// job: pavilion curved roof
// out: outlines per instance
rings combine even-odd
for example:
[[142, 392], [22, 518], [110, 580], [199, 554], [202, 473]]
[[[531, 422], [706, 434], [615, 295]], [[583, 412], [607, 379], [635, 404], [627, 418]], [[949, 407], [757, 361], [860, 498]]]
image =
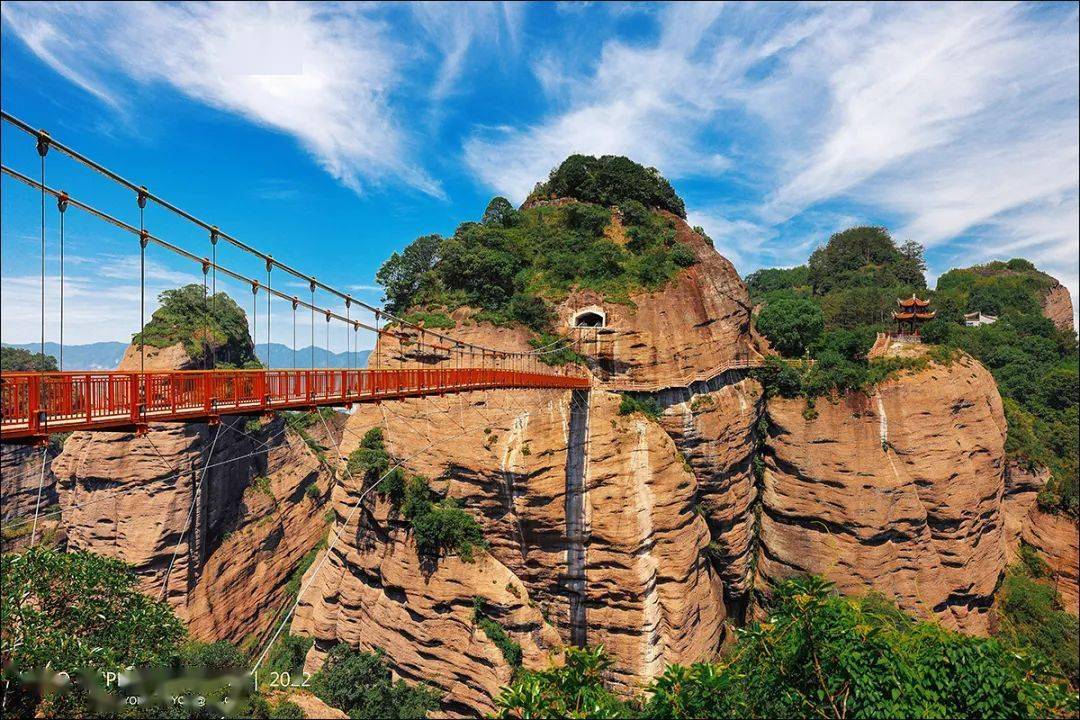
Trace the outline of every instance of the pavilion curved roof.
[[905, 309], [914, 308], [924, 308], [929, 306], [930, 302], [927, 298], [927, 300], [919, 299], [913, 294], [909, 299], [897, 299], [897, 305]]

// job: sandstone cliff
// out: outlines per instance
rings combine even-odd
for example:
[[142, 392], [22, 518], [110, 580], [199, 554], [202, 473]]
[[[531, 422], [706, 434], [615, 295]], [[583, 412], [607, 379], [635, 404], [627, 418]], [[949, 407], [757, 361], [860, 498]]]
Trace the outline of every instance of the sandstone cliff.
[[6, 523], [33, 515], [37, 502], [39, 483], [42, 489], [41, 501], [42, 508], [54, 505], [57, 499], [54, 476], [51, 466], [55, 452], [50, 448], [48, 453], [44, 455], [44, 468], [42, 467], [43, 449], [25, 445], [5, 444], [0, 446], [0, 509], [0, 518]]
[[944, 625], [982, 634], [987, 631], [987, 613], [997, 581], [1005, 563], [1005, 530], [1001, 506], [1004, 484], [1004, 417], [997, 389], [990, 374], [972, 358], [964, 357], [947, 366], [932, 364], [927, 370], [886, 381], [872, 397], [853, 393], [836, 402], [818, 400], [815, 419], [804, 418], [804, 400], [775, 398], [767, 404], [771, 425], [766, 450], [758, 566], [759, 584], [800, 573], [816, 573], [836, 582], [841, 591], [858, 593], [872, 587], [896, 599], [902, 608], [923, 616], [936, 616]]
[[[594, 392], [588, 411], [588, 441], [580, 448], [569, 439], [571, 394], [561, 391], [472, 392], [427, 400], [404, 400], [363, 407], [349, 420], [341, 450], [347, 454], [370, 426], [383, 427], [389, 451], [463, 505], [480, 520], [491, 548], [471, 564], [454, 557], [426, 563], [419, 558], [404, 525], [390, 517], [384, 501], [367, 501], [350, 525], [334, 527], [339, 542], [304, 594], [293, 632], [313, 634], [317, 641], [308, 660], [314, 668], [332, 642], [343, 640], [363, 648], [382, 647], [397, 672], [409, 679], [426, 679], [444, 690], [444, 711], [453, 714], [481, 714], [493, 710], [492, 699], [512, 673], [491, 642], [472, 623], [472, 598], [479, 597], [523, 648], [526, 667], [544, 667], [571, 638], [566, 489], [567, 446], [585, 454], [585, 550], [586, 641], [604, 645], [616, 660], [613, 681], [627, 689], [653, 677], [668, 663], [705, 659], [720, 646], [725, 616], [721, 582], [704, 553], [709, 540], [707, 526], [694, 509], [696, 480], [661, 427], [641, 416], [618, 416], [618, 395]], [[356, 481], [341, 485], [334, 497], [338, 518], [347, 518], [359, 492]]]
[[1068, 330], [1074, 330], [1074, 308], [1068, 288], [1055, 279], [1054, 284], [1042, 299], [1042, 310], [1044, 315], [1053, 321], [1058, 328]]
[[[321, 538], [326, 528], [321, 503], [331, 484], [330, 476], [304, 442], [289, 432], [280, 418], [259, 427], [247, 427], [248, 417], [227, 417], [217, 427], [204, 424], [153, 424], [143, 437], [127, 432], [73, 433], [52, 466], [57, 477], [63, 521], [71, 547], [123, 559], [134, 566], [144, 590], [155, 597], [164, 595], [197, 638], [239, 641], [247, 634], [262, 632], [283, 599], [284, 587], [297, 561]], [[179, 344], [160, 351], [147, 351], [147, 369], [184, 367], [190, 363]], [[130, 347], [120, 368], [140, 366], [140, 353]], [[309, 485], [317, 487], [313, 498], [305, 493]]]
[[1080, 614], [1080, 592], [1078, 592], [1078, 573], [1080, 573], [1080, 539], [1076, 520], [1067, 516], [1043, 512], [1036, 506], [1031, 511], [1023, 528], [1022, 539], [1041, 553], [1047, 562], [1062, 600], [1063, 608], [1074, 614]]
[[[561, 330], [580, 342], [579, 352], [590, 358], [600, 381], [615, 381], [622, 386], [651, 390], [666, 387], [683, 387], [695, 380], [706, 380], [739, 358], [758, 357], [750, 329], [752, 307], [747, 291], [732, 264], [718, 253], [683, 221], [671, 214], [665, 214], [675, 225], [677, 240], [694, 251], [698, 261], [658, 292], [632, 294], [629, 304], [608, 302], [592, 291], [575, 291], [557, 307]], [[602, 329], [581, 328], [571, 329], [579, 312], [599, 308], [606, 318]]]

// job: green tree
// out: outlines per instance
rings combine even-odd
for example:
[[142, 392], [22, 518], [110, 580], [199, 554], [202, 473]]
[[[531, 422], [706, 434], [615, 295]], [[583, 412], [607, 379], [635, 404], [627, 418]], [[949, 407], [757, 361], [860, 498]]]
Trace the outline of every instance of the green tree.
[[765, 335], [777, 350], [788, 357], [800, 356], [815, 341], [824, 328], [824, 317], [818, 305], [810, 299], [795, 297], [782, 297], [769, 302], [759, 313], [756, 320], [758, 330]]
[[540, 186], [533, 194], [567, 197], [607, 206], [617, 205], [629, 200], [637, 201], [645, 206], [663, 208], [682, 218], [686, 216], [685, 205], [667, 180], [654, 168], [647, 168], [623, 156], [607, 156], [597, 157], [581, 155], [571, 155], [552, 171], [547, 182]]
[[57, 362], [55, 357], [38, 353], [33, 353], [25, 349], [6, 346], [1, 346], [0, 351], [0, 370], [11, 372], [23, 371], [44, 372], [57, 371]]
[[481, 222], [486, 225], [495, 225], [505, 227], [512, 225], [516, 216], [516, 211], [511, 203], [506, 198], [499, 196], [495, 196], [488, 204], [483, 214]]
[[[71, 670], [90, 668], [124, 668], [130, 666], [166, 666], [178, 660], [185, 630], [167, 604], [138, 592], [136, 575], [123, 562], [86, 552], [65, 553], [40, 546], [21, 553], [9, 553], [2, 556], [2, 624], [0, 628], [0, 654], [4, 659], [3, 678], [10, 686], [7, 708], [31, 717], [42, 698], [16, 680], [20, 671], [44, 668]], [[84, 712], [85, 694], [77, 692], [62, 696], [53, 696], [42, 710], [45, 714], [62, 716]]]
[[497, 718], [623, 718], [631, 716], [632, 709], [606, 686], [604, 679], [613, 662], [605, 653], [603, 646], [583, 650], [570, 647], [566, 648], [564, 665], [546, 670], [521, 672], [510, 686], [504, 689], [496, 702], [498, 707]]
[[388, 720], [414, 718], [424, 718], [428, 712], [438, 707], [439, 694], [429, 687], [422, 685], [410, 685], [402, 680], [393, 681], [384, 653], [380, 650], [370, 653], [358, 651], [340, 643], [331, 650], [322, 669], [312, 679], [311, 686], [314, 693], [327, 703], [342, 710], [355, 720], [384, 718]]
[[375, 279], [383, 287], [387, 309], [393, 313], [403, 312], [414, 303], [414, 299], [425, 284], [433, 282], [431, 272], [440, 257], [441, 249], [444, 239], [435, 233], [419, 237], [411, 243], [400, 253], [395, 252], [377, 271]]
[[1009, 717], [1036, 718], [1076, 713], [1076, 693], [1040, 658], [994, 639], [968, 636], [910, 618], [881, 596], [845, 597], [836, 594], [831, 583], [808, 576], [782, 582], [774, 587], [767, 620], [738, 631], [737, 639], [716, 662], [671, 666], [639, 696], [623, 702], [604, 684], [610, 662], [599, 648], [584, 651], [568, 650], [565, 666], [544, 671], [521, 673], [497, 700], [501, 717], [601, 717], [696, 718], [719, 717], [771, 718], [782, 717]]

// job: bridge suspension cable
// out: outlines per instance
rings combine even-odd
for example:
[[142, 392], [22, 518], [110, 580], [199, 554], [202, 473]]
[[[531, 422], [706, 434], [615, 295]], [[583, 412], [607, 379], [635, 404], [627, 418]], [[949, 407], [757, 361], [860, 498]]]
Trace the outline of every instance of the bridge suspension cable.
[[[211, 233], [211, 242], [216, 246], [216, 239], [223, 239], [235, 247], [265, 262], [268, 268], [276, 267], [300, 280], [308, 281], [313, 289], [317, 287], [346, 302], [347, 306], [354, 303], [370, 312], [380, 314], [394, 324], [417, 331], [423, 330], [422, 326], [413, 323], [355, 298], [349, 294], [319, 280], [315, 277], [282, 262], [231, 235], [151, 192], [144, 186], [138, 185], [50, 136], [47, 132], [35, 128], [4, 110], [0, 110], [0, 119], [52, 148], [99, 174], [135, 193], [141, 207], [149, 201]], [[520, 358], [536, 355], [536, 350], [524, 351], [504, 351], [471, 343], [460, 343], [450, 336], [431, 330], [425, 331], [440, 340], [491, 352], [501, 357]], [[41, 186], [45, 185], [43, 176]]]

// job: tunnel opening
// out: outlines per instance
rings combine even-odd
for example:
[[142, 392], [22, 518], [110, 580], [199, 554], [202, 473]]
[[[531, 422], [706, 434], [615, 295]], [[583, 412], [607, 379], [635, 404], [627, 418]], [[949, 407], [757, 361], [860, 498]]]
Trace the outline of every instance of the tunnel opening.
[[583, 328], [601, 328], [605, 326], [605, 318], [601, 313], [591, 310], [587, 310], [576, 315], [573, 322], [574, 327]]

